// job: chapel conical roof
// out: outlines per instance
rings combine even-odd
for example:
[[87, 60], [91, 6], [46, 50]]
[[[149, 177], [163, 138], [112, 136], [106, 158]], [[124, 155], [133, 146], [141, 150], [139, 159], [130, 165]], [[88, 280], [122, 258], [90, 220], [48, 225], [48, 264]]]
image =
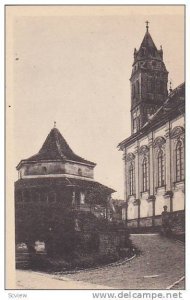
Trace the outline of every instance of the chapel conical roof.
[[50, 132], [38, 153], [26, 159], [21, 161], [18, 166], [23, 162], [36, 162], [45, 161], [66, 160], [70, 160], [83, 163], [90, 164], [94, 166], [95, 166], [95, 163], [89, 161], [75, 154], [70, 147], [58, 129], [54, 127]]

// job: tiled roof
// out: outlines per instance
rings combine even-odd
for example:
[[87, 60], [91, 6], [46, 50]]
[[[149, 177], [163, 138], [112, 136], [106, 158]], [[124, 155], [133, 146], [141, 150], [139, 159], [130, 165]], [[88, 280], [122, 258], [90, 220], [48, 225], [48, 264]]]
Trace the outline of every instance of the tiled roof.
[[105, 192], [109, 194], [114, 192], [116, 191], [112, 189], [95, 181], [91, 181], [73, 178], [66, 177], [50, 178], [44, 178], [46, 177], [41, 178], [37, 177], [39, 178], [34, 178], [20, 179], [15, 182], [15, 189], [32, 188], [42, 187], [61, 186], [73, 186], [83, 188], [89, 190], [99, 190]]
[[94, 166], [96, 164], [83, 158], [75, 154], [57, 128], [53, 128], [48, 135], [46, 139], [39, 152], [36, 154], [26, 159], [21, 161], [22, 162], [37, 162], [51, 160], [55, 161], [56, 160], [70, 160], [83, 163], [90, 164]]
[[158, 126], [158, 124], [162, 123], [164, 124], [167, 120], [172, 118], [183, 113], [185, 108], [185, 83], [182, 83], [176, 88], [172, 91], [170, 93], [165, 101], [161, 107], [151, 116], [150, 117], [147, 123], [145, 123], [143, 127], [137, 132], [127, 138], [118, 144], [119, 151], [120, 150], [122, 150], [124, 146], [128, 145], [135, 140], [140, 136], [142, 136], [148, 132], [148, 131], [153, 129], [154, 126]]
[[177, 106], [185, 106], [185, 83], [183, 83], [180, 85], [175, 89], [171, 91], [166, 100], [161, 107], [157, 110], [155, 114], [154, 114], [150, 117], [148, 122], [144, 125], [144, 127], [147, 126], [147, 125], [160, 120], [161, 118], [165, 118], [168, 114], [174, 111], [179, 107]]

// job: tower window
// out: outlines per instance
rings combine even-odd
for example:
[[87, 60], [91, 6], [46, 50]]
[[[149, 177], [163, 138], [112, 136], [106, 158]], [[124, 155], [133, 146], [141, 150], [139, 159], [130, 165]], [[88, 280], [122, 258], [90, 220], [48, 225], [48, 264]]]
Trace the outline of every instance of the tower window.
[[165, 174], [164, 159], [164, 154], [162, 150], [160, 150], [158, 154], [158, 187], [160, 187], [164, 185], [165, 183], [165, 179], [164, 172]]
[[140, 87], [138, 79], [136, 83], [136, 89], [138, 95], [140, 92]]
[[181, 141], [178, 141], [176, 147], [176, 181], [182, 181], [184, 178], [184, 148]]

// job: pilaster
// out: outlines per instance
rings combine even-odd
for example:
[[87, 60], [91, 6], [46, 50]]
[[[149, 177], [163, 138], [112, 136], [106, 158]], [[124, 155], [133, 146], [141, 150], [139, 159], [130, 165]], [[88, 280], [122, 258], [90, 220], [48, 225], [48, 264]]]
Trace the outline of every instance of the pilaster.
[[135, 149], [134, 155], [135, 153], [135, 194], [137, 199], [141, 198], [140, 197], [139, 181], [139, 144], [137, 140], [136, 144]]
[[126, 147], [123, 152], [123, 156], [122, 158], [124, 162], [124, 199], [126, 202], [128, 197], [128, 193], [127, 189], [128, 191], [127, 182], [127, 167], [126, 152]]
[[166, 125], [165, 134], [166, 143], [165, 152], [165, 162], [166, 178], [166, 190], [169, 191], [171, 190], [171, 148], [170, 131], [170, 126], [169, 121]]
[[153, 195], [154, 193], [154, 165], [153, 148], [153, 134], [151, 131], [148, 136], [148, 140], [149, 154], [149, 187], [150, 195]]

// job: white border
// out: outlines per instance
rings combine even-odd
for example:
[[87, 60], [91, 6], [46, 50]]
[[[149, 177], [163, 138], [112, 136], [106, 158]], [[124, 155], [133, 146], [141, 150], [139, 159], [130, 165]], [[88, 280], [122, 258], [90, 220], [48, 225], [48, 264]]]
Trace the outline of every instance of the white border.
[[[168, 4], [172, 5], [186, 4], [186, 83], [190, 83], [189, 72], [190, 60], [189, 55], [190, 51], [189, 47], [190, 41], [190, 5], [189, 1], [166, 1], [168, 2], [162, 0], [158, 1], [121, 1], [117, 3], [114, 1], [96, 1], [95, 3], [92, 1], [68, 1], [70, 2], [57, 0], [55, 4], [51, 1], [7, 1], [1, 0], [0, 5], [0, 20], [1, 24], [0, 28], [1, 40], [1, 45], [3, 41], [3, 47], [0, 47], [1, 61], [1, 66], [5, 65], [4, 64], [4, 5], [16, 5], [20, 4], [25, 5], [31, 5], [40, 4], [44, 5], [53, 4], [71, 5], [84, 4], [84, 5], [91, 4], [120, 5], [118, 4], [126, 5], [133, 5], [138, 4], [143, 5]], [[190, 226], [190, 219], [188, 216], [190, 209], [189, 199], [190, 191], [190, 185], [188, 173], [190, 168], [190, 161], [189, 157], [190, 149], [190, 122], [187, 120], [190, 116], [190, 106], [189, 101], [190, 89], [189, 84], [186, 84], [186, 124], [186, 146], [186, 172], [187, 176], [186, 187], [186, 212], [188, 211], [186, 223], [186, 275], [187, 279], [186, 282], [186, 291], [182, 292], [183, 299], [189, 299], [190, 293], [189, 277], [190, 272], [189, 270], [190, 260], [189, 256], [190, 250], [189, 236]], [[26, 291], [27, 297], [29, 299], [47, 299], [51, 299], [55, 295], [57, 300], [62, 299], [75, 299], [79, 300], [92, 299], [92, 291], [62, 291], [58, 290], [54, 291], [37, 291]], [[4, 78], [4, 69], [1, 67], [1, 91], [0, 112], [1, 110], [0, 119], [0, 134], [1, 156], [1, 195], [3, 195], [4, 189], [4, 114], [4, 82], [2, 78]], [[4, 266], [4, 204], [3, 197], [1, 197], [0, 206], [0, 224], [2, 231], [0, 243], [0, 247], [1, 265], [0, 263], [1, 274], [3, 274]], [[25, 293], [24, 291], [4, 290], [4, 279], [2, 275], [0, 280], [1, 288], [0, 294], [1, 299], [9, 299], [11, 293], [15, 294], [21, 294]]]

